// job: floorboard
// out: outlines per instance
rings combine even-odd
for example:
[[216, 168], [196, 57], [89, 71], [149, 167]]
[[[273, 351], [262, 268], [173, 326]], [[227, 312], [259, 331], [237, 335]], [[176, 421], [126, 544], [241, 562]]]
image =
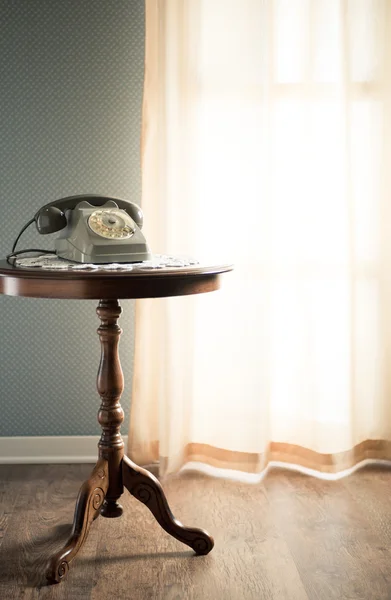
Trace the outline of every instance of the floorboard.
[[391, 504], [388, 499], [391, 486], [391, 470], [377, 467], [365, 468], [345, 479], [334, 482], [323, 481], [281, 469], [271, 470], [261, 484], [253, 485], [212, 478], [191, 472], [167, 478], [163, 483], [172, 511], [184, 524], [206, 528], [214, 535], [216, 545], [210, 556], [198, 557], [188, 548], [162, 531], [146, 507], [127, 494], [123, 496], [124, 515], [118, 519], [99, 518], [93, 525], [84, 548], [72, 564], [68, 578], [61, 585], [47, 586], [44, 576], [47, 558], [61, 546], [69, 534], [78, 488], [90, 473], [91, 465], [2, 465], [0, 469], [0, 599], [58, 599], [205, 600], [345, 600], [391, 600]]

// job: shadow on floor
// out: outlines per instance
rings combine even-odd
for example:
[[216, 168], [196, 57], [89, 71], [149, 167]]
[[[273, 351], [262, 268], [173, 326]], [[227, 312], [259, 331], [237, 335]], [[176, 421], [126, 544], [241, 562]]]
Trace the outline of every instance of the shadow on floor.
[[[53, 585], [46, 580], [46, 571], [50, 557], [58, 551], [63, 546], [70, 535], [72, 528], [70, 524], [62, 524], [52, 529], [49, 535], [37, 537], [29, 544], [18, 545], [18, 544], [3, 546], [0, 550], [0, 562], [1, 566], [0, 577], [0, 583], [11, 583], [30, 588], [40, 588]], [[196, 558], [193, 550], [181, 551], [132, 554], [106, 556], [83, 557], [81, 549], [81, 555], [75, 558], [75, 567], [81, 568], [96, 565], [134, 561], [141, 561], [153, 559], [158, 560]]]
[[55, 553], [65, 542], [68, 538], [72, 529], [72, 525], [68, 524], [61, 524], [51, 530], [50, 534], [39, 537], [34, 537], [30, 544], [25, 541], [22, 545], [17, 543], [13, 544], [8, 543], [3, 545], [0, 550], [0, 562], [1, 566], [0, 575], [0, 583], [11, 583], [22, 584], [26, 587], [34, 588], [48, 585], [45, 575], [49, 557]]

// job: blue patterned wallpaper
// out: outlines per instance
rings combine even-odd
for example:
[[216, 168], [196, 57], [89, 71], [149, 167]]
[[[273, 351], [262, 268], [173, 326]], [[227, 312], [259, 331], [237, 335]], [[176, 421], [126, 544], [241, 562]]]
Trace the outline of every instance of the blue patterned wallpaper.
[[[140, 203], [140, 148], [141, 112], [144, 60], [144, 0], [0, 0], [0, 202], [1, 218], [0, 257], [8, 252], [18, 231], [41, 205], [57, 198], [86, 192], [118, 196]], [[0, 296], [0, 436], [69, 435], [94, 435], [101, 431], [95, 419], [100, 402], [95, 385], [100, 353], [99, 340], [96, 331], [99, 321], [95, 313], [96, 302], [16, 298]], [[120, 349], [126, 384], [123, 399], [124, 410], [129, 413], [133, 352], [133, 302], [124, 300], [120, 323], [124, 330], [121, 340]], [[51, 248], [51, 236], [41, 236], [32, 228], [22, 237], [20, 248], [38, 243], [42, 247]]]

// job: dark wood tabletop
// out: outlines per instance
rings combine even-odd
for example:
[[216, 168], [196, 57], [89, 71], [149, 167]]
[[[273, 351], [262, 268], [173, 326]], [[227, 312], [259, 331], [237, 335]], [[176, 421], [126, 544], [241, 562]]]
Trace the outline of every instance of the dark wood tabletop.
[[5, 260], [0, 260], [0, 294], [40, 298], [89, 299], [131, 299], [176, 296], [203, 293], [217, 290], [220, 286], [220, 275], [233, 269], [232, 264], [204, 263], [183, 267], [167, 267], [142, 271], [107, 271], [96, 269], [90, 271], [84, 270], [51, 270], [34, 267], [19, 267], [11, 265]]

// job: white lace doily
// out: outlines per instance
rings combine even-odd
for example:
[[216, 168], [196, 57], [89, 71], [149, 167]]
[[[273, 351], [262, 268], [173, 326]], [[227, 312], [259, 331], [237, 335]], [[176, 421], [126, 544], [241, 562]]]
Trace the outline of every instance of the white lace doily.
[[139, 271], [159, 269], [172, 267], [173, 268], [187, 267], [199, 264], [199, 261], [188, 258], [184, 258], [158, 254], [154, 255], [152, 260], [136, 263], [116, 263], [100, 264], [78, 263], [63, 259], [54, 254], [47, 254], [35, 257], [16, 258], [14, 264], [18, 267], [29, 268], [34, 267], [49, 270], [93, 270], [110, 271], [114, 270], [119, 271]]

